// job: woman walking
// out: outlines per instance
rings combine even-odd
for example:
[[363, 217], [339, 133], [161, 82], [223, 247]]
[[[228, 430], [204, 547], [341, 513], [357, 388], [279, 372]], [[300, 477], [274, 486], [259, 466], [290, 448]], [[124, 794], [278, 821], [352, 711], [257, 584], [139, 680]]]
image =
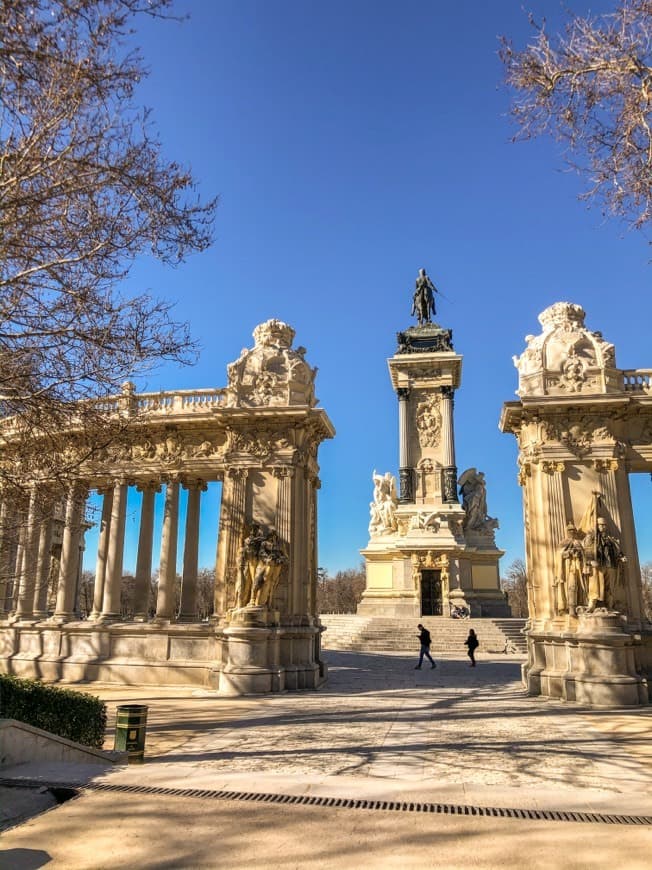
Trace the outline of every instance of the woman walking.
[[471, 661], [470, 664], [471, 668], [476, 666], [475, 655], [475, 649], [479, 646], [479, 642], [475, 632], [472, 628], [471, 630], [470, 628], [468, 637], [465, 642], [464, 642], [468, 649], [468, 655]]

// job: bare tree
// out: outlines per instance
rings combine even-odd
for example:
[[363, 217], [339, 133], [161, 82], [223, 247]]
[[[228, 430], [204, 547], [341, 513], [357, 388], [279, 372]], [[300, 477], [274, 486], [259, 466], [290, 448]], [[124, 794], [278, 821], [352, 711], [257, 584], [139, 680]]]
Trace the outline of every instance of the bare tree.
[[[135, 103], [135, 87], [146, 73], [141, 56], [124, 45], [136, 17], [145, 14], [164, 17], [170, 0], [0, 0], [0, 359], [0, 414], [13, 422], [0, 428], [0, 483], [21, 489], [26, 465], [55, 488], [83, 458], [112, 437], [115, 426], [89, 398], [118, 392], [122, 382], [162, 360], [191, 361], [195, 356], [186, 325], [173, 322], [169, 305], [145, 295], [125, 296], [119, 288], [137, 257], [147, 252], [165, 263], [178, 264], [190, 253], [204, 249], [210, 244], [215, 202], [201, 203], [196, 197], [194, 180], [179, 164], [165, 160], [146, 111]], [[60, 432], [71, 427], [79, 433], [68, 454], [58, 449]], [[31, 457], [38, 451], [40, 467], [34, 470]]]
[[211, 616], [214, 610], [214, 599], [215, 569], [201, 568], [198, 573], [197, 584], [197, 608], [199, 619], [206, 620]]
[[516, 138], [527, 138], [547, 132], [567, 146], [568, 163], [589, 178], [589, 187], [582, 197], [600, 202], [605, 211], [625, 218], [640, 228], [652, 218], [652, 0], [621, 0], [612, 14], [583, 18], [569, 12], [565, 31], [550, 38], [545, 29], [545, 22], [538, 24], [530, 17], [535, 34], [532, 44], [517, 52], [508, 39], [501, 39], [501, 58], [505, 64], [507, 82], [516, 92], [512, 113], [519, 127]]
[[648, 621], [652, 622], [652, 562], [647, 562], [641, 566], [642, 594], [644, 610], [645, 615]]
[[507, 593], [508, 603], [511, 609], [513, 618], [527, 618], [529, 614], [528, 609], [527, 584], [528, 580], [526, 567], [523, 559], [516, 559], [511, 563], [507, 569], [506, 575], [501, 580], [501, 588]]
[[83, 618], [87, 618], [91, 613], [93, 609], [93, 603], [95, 579], [95, 575], [89, 570], [83, 570], [81, 574], [78, 593], [79, 611]]
[[325, 569], [320, 568], [318, 572], [317, 593], [317, 613], [355, 613], [366, 584], [366, 574], [363, 564], [357, 569], [349, 569], [337, 572], [335, 577], [329, 577]]

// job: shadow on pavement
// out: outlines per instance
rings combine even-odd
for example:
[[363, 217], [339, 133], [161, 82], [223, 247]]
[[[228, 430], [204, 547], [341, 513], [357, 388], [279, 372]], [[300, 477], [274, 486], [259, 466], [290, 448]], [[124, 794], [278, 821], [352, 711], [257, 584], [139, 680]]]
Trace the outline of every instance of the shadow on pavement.
[[0, 867], [15, 870], [36, 870], [48, 864], [52, 859], [48, 852], [40, 850], [21, 848], [0, 850]]

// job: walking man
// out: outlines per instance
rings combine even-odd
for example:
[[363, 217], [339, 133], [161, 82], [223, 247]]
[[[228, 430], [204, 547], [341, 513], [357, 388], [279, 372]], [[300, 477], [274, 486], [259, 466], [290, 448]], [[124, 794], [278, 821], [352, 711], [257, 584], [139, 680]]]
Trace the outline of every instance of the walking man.
[[424, 656], [428, 658], [431, 663], [431, 668], [436, 668], [436, 664], [430, 654], [431, 637], [429, 631], [420, 624], [418, 624], [419, 634], [420, 645], [421, 643], [419, 661], [415, 669], [421, 669]]

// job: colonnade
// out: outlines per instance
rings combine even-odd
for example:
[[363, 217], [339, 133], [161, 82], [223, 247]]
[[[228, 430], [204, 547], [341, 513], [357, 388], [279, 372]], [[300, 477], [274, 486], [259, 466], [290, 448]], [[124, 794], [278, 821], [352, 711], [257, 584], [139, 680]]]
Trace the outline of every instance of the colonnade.
[[[205, 480], [177, 475], [172, 477], [134, 481], [121, 476], [107, 485], [94, 487], [102, 500], [92, 611], [87, 618], [101, 623], [121, 620], [121, 593], [128, 491], [134, 484], [142, 496], [133, 601], [135, 621], [147, 622], [152, 566], [156, 493], [165, 488], [155, 621], [165, 623], [173, 621], [192, 622], [198, 620], [197, 603], [198, 555], [201, 495], [208, 488]], [[88, 483], [79, 481], [71, 485], [64, 500], [56, 502], [43, 497], [38, 485], [32, 486], [25, 510], [11, 510], [7, 500], [0, 501], [0, 617], [20, 622], [48, 620], [58, 625], [79, 619], [79, 585], [84, 547], [84, 532], [91, 525], [86, 520], [86, 505], [90, 490]], [[181, 601], [178, 614], [175, 607], [175, 588], [179, 523], [180, 486], [188, 491], [185, 527]], [[61, 534], [61, 548], [53, 607], [48, 610], [53, 542], [58, 526]]]

